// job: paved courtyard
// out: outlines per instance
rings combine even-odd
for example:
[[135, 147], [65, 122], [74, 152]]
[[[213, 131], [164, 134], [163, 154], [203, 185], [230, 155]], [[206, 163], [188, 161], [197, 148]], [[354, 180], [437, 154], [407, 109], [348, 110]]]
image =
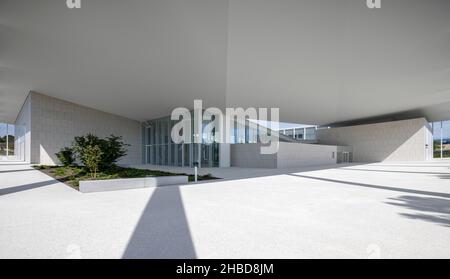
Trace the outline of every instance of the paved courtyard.
[[285, 170], [267, 170], [231, 169], [215, 170], [214, 175], [221, 175], [227, 179], [206, 183], [98, 193], [82, 194], [23, 164], [0, 163], [0, 258], [240, 258], [442, 258], [450, 258], [450, 161], [435, 161], [423, 163], [396, 163], [353, 165], [340, 165], [336, 168]]

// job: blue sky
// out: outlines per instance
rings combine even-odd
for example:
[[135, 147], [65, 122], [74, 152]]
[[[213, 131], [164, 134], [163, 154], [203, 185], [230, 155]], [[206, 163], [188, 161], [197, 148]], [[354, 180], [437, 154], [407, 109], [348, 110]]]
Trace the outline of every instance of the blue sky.
[[[6, 135], [6, 124], [2, 123], [0, 123], [0, 137], [2, 137]], [[10, 134], [14, 134], [14, 127], [13, 125], [9, 125], [9, 128]]]
[[[450, 138], [450, 120], [448, 121], [444, 121], [443, 124], [443, 138], [445, 139]], [[436, 139], [440, 139], [441, 128], [440, 123], [441, 122], [436, 122], [434, 123], [433, 138]]]
[[[315, 125], [309, 125], [293, 123], [279, 122], [279, 130], [287, 129], [291, 128], [295, 128], [310, 127]], [[264, 127], [266, 127], [270, 128], [272, 122], [271, 121], [255, 120], [250, 120]]]

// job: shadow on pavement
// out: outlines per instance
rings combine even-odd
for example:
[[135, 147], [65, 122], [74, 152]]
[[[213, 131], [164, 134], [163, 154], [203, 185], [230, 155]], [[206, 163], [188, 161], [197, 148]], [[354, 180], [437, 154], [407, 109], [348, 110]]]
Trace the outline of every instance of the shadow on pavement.
[[301, 178], [317, 180], [321, 181], [337, 183], [342, 184], [347, 184], [347, 185], [363, 187], [376, 189], [393, 191], [424, 195], [441, 197], [446, 198], [450, 198], [450, 194], [446, 193], [433, 192], [427, 191], [418, 190], [403, 188], [394, 187], [378, 185], [369, 184], [349, 181], [332, 179], [328, 178], [309, 176], [305, 175], [293, 174], [288, 174], [288, 175], [297, 177]]
[[32, 171], [35, 169], [17, 169], [13, 170], [1, 170], [0, 173], [6, 173], [21, 172], [28, 171]]
[[415, 213], [399, 213], [404, 217], [436, 223], [443, 226], [450, 227], [450, 200], [446, 199], [430, 197], [406, 196], [401, 196], [399, 197], [390, 199], [391, 201], [385, 203], [392, 205], [401, 207], [416, 211]]
[[18, 192], [29, 190], [54, 184], [59, 183], [59, 181], [55, 180], [49, 180], [45, 181], [33, 183], [17, 186], [5, 188], [0, 189], [0, 196], [1, 196]]
[[188, 223], [184, 209], [179, 186], [167, 186], [165, 187], [156, 187], [146, 206], [123, 254], [123, 258], [197, 258], [190, 232]]
[[397, 173], [408, 174], [422, 174], [441, 175], [450, 175], [450, 172], [427, 172], [413, 171], [409, 171], [391, 170], [387, 170], [371, 169], [367, 169], [349, 168], [342, 168], [339, 170], [353, 171], [357, 171], [376, 172]]

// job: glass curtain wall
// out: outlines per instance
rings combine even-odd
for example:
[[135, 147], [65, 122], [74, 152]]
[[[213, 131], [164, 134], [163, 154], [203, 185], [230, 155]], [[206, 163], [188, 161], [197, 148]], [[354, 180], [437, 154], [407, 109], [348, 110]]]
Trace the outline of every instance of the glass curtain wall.
[[[178, 121], [171, 120], [170, 117], [165, 117], [147, 122], [148, 126], [144, 130], [145, 135], [144, 136], [144, 162], [148, 164], [183, 167], [193, 167], [193, 162], [199, 162], [201, 167], [219, 167], [219, 144], [215, 142], [208, 144], [204, 143], [200, 144], [193, 143], [187, 144], [175, 144], [171, 137], [171, 132], [172, 128]], [[202, 135], [203, 140], [204, 142], [208, 135]], [[192, 128], [194, 126], [192, 122], [191, 124]]]
[[15, 156], [15, 132], [14, 125], [4, 123], [0, 123], [0, 157], [3, 159], [10, 159], [10, 158]]
[[442, 121], [436, 122], [431, 123], [433, 135], [433, 158], [450, 158], [450, 120], [446, 121]]
[[[189, 143], [191, 144], [175, 144], [171, 138], [171, 132], [172, 128], [178, 121], [171, 120], [170, 117], [166, 117], [153, 120], [147, 122], [147, 127], [144, 128], [144, 163], [148, 164], [183, 167], [193, 167], [193, 162], [199, 162], [201, 167], [219, 167], [220, 155], [220, 146], [218, 142], [215, 142], [215, 131], [210, 135], [202, 134], [202, 144]], [[234, 130], [231, 131], [230, 139], [232, 144], [241, 144], [256, 143], [260, 142], [260, 136], [257, 124], [251, 122], [247, 119], [245, 125], [235, 122]], [[300, 139], [315, 139], [316, 127], [306, 127], [304, 128], [286, 129], [279, 132], [292, 137]], [[210, 144], [206, 144], [206, 140], [209, 136], [214, 142]], [[194, 124], [192, 119], [191, 126], [193, 130]], [[210, 122], [204, 122], [203, 126], [207, 125]], [[270, 128], [266, 131], [270, 136]]]
[[303, 128], [296, 128], [284, 129], [279, 132], [289, 137], [300, 140], [315, 140], [316, 138], [316, 127], [307, 127]]
[[304, 138], [306, 140], [315, 140], [316, 138], [316, 128], [314, 127], [309, 127], [305, 129], [305, 133]]

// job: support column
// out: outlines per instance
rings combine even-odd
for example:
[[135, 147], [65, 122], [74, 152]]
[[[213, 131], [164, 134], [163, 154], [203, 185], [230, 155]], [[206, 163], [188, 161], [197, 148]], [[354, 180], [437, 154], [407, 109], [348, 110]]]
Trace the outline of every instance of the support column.
[[8, 133], [9, 129], [8, 124], [6, 124], [6, 158], [8, 161], [9, 151], [9, 131]]
[[440, 157], [442, 160], [443, 156], [443, 121], [441, 121], [440, 124], [441, 124], [440, 127]]

